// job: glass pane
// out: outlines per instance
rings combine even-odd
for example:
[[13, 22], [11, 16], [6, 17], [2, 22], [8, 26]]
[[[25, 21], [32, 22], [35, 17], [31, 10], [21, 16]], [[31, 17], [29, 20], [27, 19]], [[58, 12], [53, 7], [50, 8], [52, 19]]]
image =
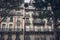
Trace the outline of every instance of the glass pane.
[[13, 22], [13, 16], [10, 16], [10, 22]]
[[43, 26], [40, 27], [42, 32], [43, 30], [44, 32], [44, 27]]
[[26, 31], [30, 31], [30, 27], [28, 26], [26, 26]]
[[21, 16], [17, 16], [17, 21], [20, 17]]
[[20, 26], [20, 16], [17, 16], [17, 26]]
[[29, 13], [27, 11], [25, 14], [25, 17], [30, 17]]
[[6, 24], [2, 24], [2, 29], [4, 32], [6, 25]]
[[9, 24], [9, 31], [13, 30], [12, 29], [12, 25], [14, 24]]
[[48, 26], [49, 31], [52, 31], [52, 27], [50, 26]]
[[20, 26], [20, 22], [17, 22], [17, 26]]
[[31, 40], [29, 35], [27, 35], [26, 37], [25, 35], [25, 40]]
[[17, 31], [20, 31], [20, 29], [21, 28], [17, 27]]
[[38, 31], [38, 27], [36, 25], [35, 27], [35, 31]]
[[17, 22], [20, 22], [20, 20], [17, 20]]

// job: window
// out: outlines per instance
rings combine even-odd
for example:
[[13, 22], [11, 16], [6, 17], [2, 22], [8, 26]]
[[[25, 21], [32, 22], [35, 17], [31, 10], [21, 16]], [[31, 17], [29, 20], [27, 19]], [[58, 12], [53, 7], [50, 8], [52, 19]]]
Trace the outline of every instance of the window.
[[20, 25], [20, 22], [17, 22], [17, 27], [21, 26]]
[[26, 26], [26, 31], [30, 31], [30, 26]]
[[12, 40], [12, 34], [8, 34], [8, 36], [7, 40]]
[[26, 12], [25, 15], [25, 17], [30, 17], [29, 12]]
[[20, 16], [17, 16], [17, 19], [20, 19]]
[[22, 15], [20, 11], [15, 11], [17, 12], [17, 16], [21, 16]]
[[9, 24], [9, 31], [12, 31], [13, 24]]
[[30, 24], [30, 20], [28, 19], [26, 19], [25, 22], [26, 25], [29, 25]]
[[17, 24], [17, 31], [20, 31], [20, 24]]
[[20, 22], [20, 16], [17, 16], [17, 22]]
[[48, 26], [49, 31], [52, 31], [52, 27], [50, 26]]
[[17, 31], [20, 31], [20, 29], [21, 28], [17, 27]]
[[16, 34], [16, 36], [15, 40], [20, 40], [20, 34]]
[[10, 20], [8, 21], [13, 22], [13, 16], [10, 16]]
[[44, 27], [43, 26], [40, 27], [42, 32], [43, 30], [44, 32]]
[[17, 26], [20, 26], [20, 16], [17, 16]]
[[30, 36], [28, 35], [26, 35], [25, 38], [25, 40], [30, 40]]
[[20, 31], [20, 23], [17, 23], [17, 31]]
[[20, 31], [20, 18], [19, 20], [20, 17], [18, 15], [17, 22], [17, 31]]
[[6, 24], [2, 24], [2, 31], [5, 31]]
[[37, 30], [38, 32], [38, 27], [37, 26], [34, 27], [36, 32]]

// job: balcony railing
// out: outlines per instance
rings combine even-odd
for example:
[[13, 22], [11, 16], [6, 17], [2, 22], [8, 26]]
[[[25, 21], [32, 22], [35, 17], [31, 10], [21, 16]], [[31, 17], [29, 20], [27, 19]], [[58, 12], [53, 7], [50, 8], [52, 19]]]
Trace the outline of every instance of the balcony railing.
[[33, 25], [44, 25], [45, 23], [46, 22], [39, 19], [34, 19], [33, 21]]
[[20, 32], [24, 31], [20, 28], [14, 28], [16, 29], [12, 28], [0, 28], [0, 32]]

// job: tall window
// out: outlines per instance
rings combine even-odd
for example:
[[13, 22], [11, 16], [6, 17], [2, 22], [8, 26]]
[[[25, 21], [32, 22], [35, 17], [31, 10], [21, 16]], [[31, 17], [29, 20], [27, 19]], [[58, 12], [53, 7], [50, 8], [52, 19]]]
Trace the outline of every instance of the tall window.
[[40, 27], [41, 31], [44, 31], [44, 27], [42, 26]]
[[25, 25], [30, 25], [30, 20], [28, 19], [25, 20]]
[[9, 31], [12, 31], [13, 24], [9, 24]]
[[26, 12], [25, 15], [25, 17], [30, 17], [29, 12]]
[[36, 26], [34, 27], [35, 31], [38, 31], [38, 27]]
[[48, 26], [48, 30], [51, 31], [52, 31], [52, 26]]
[[17, 16], [17, 31], [20, 31], [20, 16]]
[[31, 40], [29, 35], [26, 35], [25, 38], [25, 40]]
[[26, 26], [26, 31], [30, 31], [30, 26]]
[[13, 16], [10, 16], [10, 20], [8, 21], [13, 22]]
[[17, 23], [17, 31], [20, 31], [20, 23]]
[[6, 24], [2, 24], [2, 31], [5, 31]]
[[20, 22], [20, 16], [17, 16], [17, 22]]

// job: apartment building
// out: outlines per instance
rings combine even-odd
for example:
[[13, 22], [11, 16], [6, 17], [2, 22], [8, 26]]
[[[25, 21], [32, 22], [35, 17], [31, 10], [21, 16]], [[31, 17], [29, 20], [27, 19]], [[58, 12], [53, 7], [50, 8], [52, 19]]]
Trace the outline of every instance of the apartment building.
[[[47, 8], [48, 9], [44, 8], [40, 10], [42, 11], [36, 10], [35, 9], [31, 3], [26, 3], [25, 6], [25, 14], [29, 16], [26, 16], [25, 17], [25, 21], [26, 19], [25, 24], [25, 40], [55, 40], [54, 27], [53, 21], [53, 17], [48, 18], [50, 17], [44, 18], [41, 19], [41, 16], [38, 14], [45, 12], [43, 11], [49, 12], [49, 11], [53, 14], [50, 4], [49, 3]], [[31, 2], [31, 1], [30, 0], [30, 2]], [[27, 5], [29, 6], [26, 6]], [[29, 15], [29, 14], [30, 14], [31, 15]]]
[[[2, 12], [2, 10], [4, 10], [6, 7], [8, 10], [7, 10], [7, 13], [8, 11], [10, 12], [7, 14], [6, 15], [8, 15], [8, 16], [3, 15], [3, 17], [1, 18], [1, 15], [0, 18], [1, 20], [0, 20], [0, 40], [25, 40], [23, 39], [24, 35], [22, 33], [23, 32], [24, 20], [23, 20], [23, 15], [24, 15], [24, 4], [23, 4], [23, 0], [15, 0], [15, 1], [14, 0], [10, 0], [8, 1], [8, 0], [1, 0], [1, 2], [0, 3], [2, 4], [0, 6], [1, 6], [1, 9], [0, 12]], [[4, 12], [3, 12], [4, 13]], [[9, 14], [9, 15], [8, 14]], [[2, 21], [2, 22], [1, 22]], [[21, 39], [20, 39], [21, 38]]]
[[[36, 10], [32, 3], [33, 3], [33, 0], [28, 0], [30, 1], [24, 1], [24, 4], [23, 2], [21, 6], [20, 4], [20, 8], [17, 8], [20, 10], [14, 9], [13, 8], [10, 12], [10, 14], [10, 16], [7, 16], [0, 24], [0, 40], [55, 40], [54, 26], [53, 17], [48, 17], [50, 16], [44, 17], [43, 18], [44, 14], [43, 16], [39, 15], [42, 14], [45, 12], [45, 13], [49, 13], [50, 15], [54, 13], [53, 12], [50, 4], [49, 2], [47, 8], [43, 7], [45, 8], [41, 8], [41, 10]], [[13, 15], [11, 15], [11, 14], [15, 14]], [[1, 17], [1, 19], [2, 19], [2, 18]]]

